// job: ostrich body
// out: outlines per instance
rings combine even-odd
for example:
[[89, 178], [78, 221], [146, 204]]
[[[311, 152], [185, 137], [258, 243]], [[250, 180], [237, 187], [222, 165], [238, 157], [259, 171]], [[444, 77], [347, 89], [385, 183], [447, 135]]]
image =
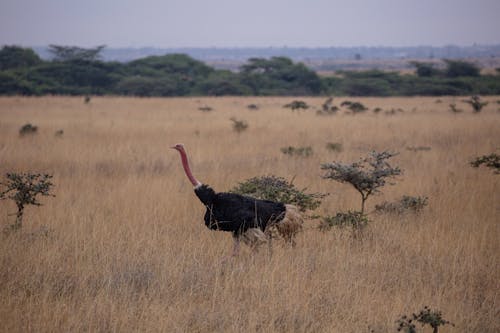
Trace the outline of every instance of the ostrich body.
[[178, 150], [180, 154], [183, 167], [188, 178], [194, 187], [194, 192], [199, 199], [206, 207], [206, 212], [204, 216], [205, 225], [210, 229], [222, 231], [232, 232], [234, 243], [233, 255], [238, 254], [240, 239], [255, 245], [260, 242], [266, 242], [267, 238], [264, 233], [270, 226], [275, 226], [279, 233], [286, 239], [292, 241], [293, 236], [300, 230], [302, 223], [302, 218], [295, 206], [267, 200], [262, 200], [234, 193], [216, 192], [209, 186], [198, 181], [193, 175], [190, 167], [185, 149], [182, 144], [177, 144], [171, 148]]

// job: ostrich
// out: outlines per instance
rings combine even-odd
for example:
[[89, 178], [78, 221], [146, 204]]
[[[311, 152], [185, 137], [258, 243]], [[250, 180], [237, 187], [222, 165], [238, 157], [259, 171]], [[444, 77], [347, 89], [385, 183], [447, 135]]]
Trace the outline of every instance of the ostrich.
[[233, 193], [216, 192], [209, 186], [200, 182], [193, 176], [183, 144], [177, 144], [172, 147], [180, 153], [182, 164], [187, 177], [194, 187], [195, 194], [206, 207], [206, 212], [204, 216], [205, 225], [212, 230], [232, 232], [234, 243], [232, 256], [238, 255], [240, 246], [240, 239], [252, 247], [267, 242], [271, 235], [270, 230], [275, 229], [279, 235], [293, 244], [293, 238], [302, 227], [303, 220], [296, 206], [272, 201], [258, 199]]

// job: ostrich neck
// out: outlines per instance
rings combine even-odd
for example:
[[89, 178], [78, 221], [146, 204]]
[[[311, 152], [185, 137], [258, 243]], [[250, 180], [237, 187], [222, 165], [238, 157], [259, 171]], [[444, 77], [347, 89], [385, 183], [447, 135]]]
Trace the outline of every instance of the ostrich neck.
[[181, 158], [183, 167], [187, 177], [193, 185], [193, 186], [197, 187], [201, 186], [201, 183], [194, 177], [190, 168], [187, 156], [185, 152], [186, 151], [180, 150]]

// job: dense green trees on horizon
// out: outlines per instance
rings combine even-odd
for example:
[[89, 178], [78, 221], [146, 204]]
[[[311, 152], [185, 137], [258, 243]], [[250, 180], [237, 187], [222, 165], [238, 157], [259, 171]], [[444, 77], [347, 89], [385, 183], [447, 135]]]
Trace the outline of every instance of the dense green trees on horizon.
[[416, 75], [403, 75], [399, 73], [375, 70], [365, 71], [341, 71], [332, 76], [321, 77], [302, 63], [295, 63], [287, 57], [252, 58], [236, 72], [215, 69], [184, 54], [168, 54], [161, 56], [151, 56], [124, 63], [100, 60], [99, 53], [105, 46], [88, 49], [76, 47], [51, 45], [50, 50], [54, 57], [51, 61], [42, 60], [32, 49], [15, 46], [4, 46], [0, 51], [0, 95], [89, 95], [164, 96], [202, 96], [247, 95], [269, 96], [274, 95], [303, 96], [332, 95], [368, 96], [461, 95], [479, 94], [484, 95], [493, 95], [500, 94], [500, 75], [480, 75], [480, 69], [473, 64], [465, 61], [444, 59], [445, 69], [436, 69], [432, 63], [412, 62], [416, 69]]

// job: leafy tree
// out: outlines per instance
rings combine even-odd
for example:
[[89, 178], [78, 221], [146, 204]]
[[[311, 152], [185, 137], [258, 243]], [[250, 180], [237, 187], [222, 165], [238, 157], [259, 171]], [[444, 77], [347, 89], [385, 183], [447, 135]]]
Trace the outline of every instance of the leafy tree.
[[53, 56], [53, 60], [62, 62], [73, 61], [96, 61], [100, 59], [100, 52], [107, 46], [102, 45], [92, 48], [83, 48], [75, 46], [66, 46], [50, 44], [48, 50]]
[[366, 157], [357, 162], [346, 164], [338, 162], [326, 163], [321, 165], [321, 169], [327, 171], [322, 177], [325, 179], [329, 179], [344, 183], [349, 183], [361, 194], [361, 214], [364, 214], [366, 200], [371, 195], [380, 191], [379, 189], [387, 184], [386, 179], [392, 178], [401, 174], [401, 170], [397, 167], [393, 167], [386, 161], [398, 154], [386, 151], [380, 152], [373, 151]]
[[431, 77], [436, 76], [441, 74], [441, 71], [435, 68], [433, 63], [428, 63], [415, 61], [411, 61], [410, 64], [416, 67], [416, 74], [420, 77]]
[[0, 51], [0, 71], [17, 68], [24, 67], [30, 67], [42, 63], [42, 61], [36, 53], [32, 49], [19, 47], [20, 46], [4, 46]]
[[444, 59], [443, 61], [446, 63], [447, 67], [445, 70], [445, 75], [448, 77], [453, 78], [465, 76], [476, 77], [480, 76], [480, 69], [474, 64], [469, 62], [458, 60]]
[[271, 59], [257, 58], [252, 58], [247, 61], [249, 62], [241, 67], [242, 82], [249, 86], [253, 89], [254, 94], [273, 95], [300, 95], [317, 94], [322, 91], [322, 82], [318, 75], [301, 63], [294, 64], [289, 58], [283, 57], [272, 57]]
[[50, 190], [53, 185], [51, 181], [52, 175], [44, 174], [22, 173], [6, 173], [6, 181], [0, 182], [0, 185], [6, 189], [0, 192], [0, 199], [12, 199], [16, 204], [17, 208], [16, 221], [10, 228], [14, 230], [20, 229], [22, 225], [24, 210], [25, 206], [30, 205], [40, 206], [41, 204], [37, 199], [37, 195], [48, 196], [55, 196], [50, 193]]

